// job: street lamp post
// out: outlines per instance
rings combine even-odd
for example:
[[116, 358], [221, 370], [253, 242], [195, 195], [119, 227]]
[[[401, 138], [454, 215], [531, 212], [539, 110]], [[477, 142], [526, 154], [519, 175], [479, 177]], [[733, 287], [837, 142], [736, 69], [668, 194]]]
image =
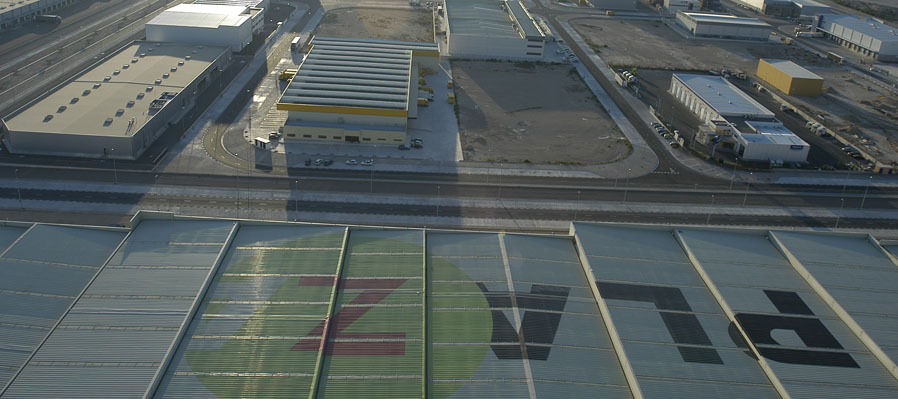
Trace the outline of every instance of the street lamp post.
[[844, 205], [844, 198], [841, 198], [840, 201], [840, 207], [839, 211], [837, 215], [837, 218], [834, 229], [838, 229], [839, 224], [841, 215]]
[[577, 218], [578, 213], [578, 209], [580, 202], [581, 195], [581, 191], [579, 189], [577, 192], [577, 202], [575, 205], [575, 211], [574, 220], [576, 221], [578, 217]]
[[[750, 180], [748, 180], [747, 183], [746, 187], [742, 204], [743, 208], [746, 204], [747, 198], [747, 196], [750, 186]], [[750, 176], [753, 175], [752, 171], [751, 173], [750, 171]]]
[[630, 177], [631, 168], [628, 168], [628, 175], [625, 186], [625, 190], [623, 199], [623, 203], [626, 203], [627, 199], [629, 182], [630, 181]]
[[116, 161], [114, 157], [114, 148], [111, 148], [110, 150], [110, 154], [112, 159], [114, 170], [114, 184], [117, 184], [117, 172]]
[[295, 211], [298, 216], [299, 206], [298, 198], [299, 194], [299, 189], [298, 191], [299, 185], [298, 180], [295, 180], [294, 191], [295, 191], [294, 196], [294, 205]]
[[24, 207], [21, 194], [21, 187], [20, 182], [17, 175], [18, 169], [14, 169], [15, 178], [16, 180], [17, 192], [21, 210], [25, 208]]
[[438, 198], [436, 212], [436, 216], [439, 217], [440, 203], [441, 194], [440, 193], [440, 187], [438, 184]]
[[872, 182], [873, 176], [869, 176], [867, 185], [866, 185], [863, 198], [859, 209], [863, 209], [867, 194], [869, 189]]
[[711, 198], [711, 206], [709, 209], [706, 222], [706, 225], [709, 225], [710, 223], [711, 214], [714, 204], [715, 197], [712, 193]]

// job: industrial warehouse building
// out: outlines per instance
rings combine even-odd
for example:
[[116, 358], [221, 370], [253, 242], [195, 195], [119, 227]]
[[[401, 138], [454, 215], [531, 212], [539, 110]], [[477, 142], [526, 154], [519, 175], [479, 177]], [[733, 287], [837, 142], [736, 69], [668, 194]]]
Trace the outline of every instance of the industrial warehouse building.
[[253, 33], [260, 31], [264, 25], [264, 17], [261, 9], [257, 9], [241, 6], [194, 4], [180, 4], [162, 12], [146, 24], [146, 40], [164, 42], [189, 43], [230, 47], [232, 51], [239, 52], [252, 41]]
[[671, 14], [676, 15], [679, 11], [688, 12], [697, 11], [701, 9], [701, 0], [664, 0], [664, 8]]
[[725, 140], [733, 143], [736, 152], [742, 159], [751, 161], [790, 162], [805, 162], [811, 146], [786, 128], [776, 119], [774, 114], [722, 77], [718, 76], [683, 74], [674, 74], [671, 81], [670, 93], [700, 118], [706, 124], [700, 128], [697, 137], [706, 144], [719, 140]]
[[447, 0], [445, 3], [447, 23], [446, 33], [449, 54], [454, 57], [504, 58], [517, 59], [542, 59], [544, 49], [545, 35], [529, 13], [518, 0], [495, 1], [483, 0]]
[[814, 0], [735, 0], [735, 2], [747, 8], [766, 15], [788, 18], [796, 18], [800, 16], [813, 16], [831, 12], [831, 7]]
[[0, 352], [0, 393], [3, 397], [82, 398], [415, 397], [452, 398], [898, 398], [898, 307], [898, 269], [894, 244], [866, 234], [819, 233], [737, 228], [711, 228], [573, 223], [567, 235], [511, 234], [189, 218], [140, 212], [127, 229], [5, 222], [0, 227]]
[[277, 110], [288, 111], [287, 120], [282, 130], [287, 140], [319, 140], [394, 144], [405, 142], [408, 118], [417, 118], [419, 72], [423, 67], [437, 72], [439, 61], [439, 49], [436, 43], [427, 43], [321, 37], [316, 36], [311, 42], [311, 48], [277, 103]]
[[824, 32], [824, 36], [841, 45], [877, 60], [885, 62], [898, 62], [898, 28], [887, 25], [878, 20], [871, 18], [865, 20], [849, 15], [826, 14], [820, 16], [817, 25], [817, 30]]
[[676, 22], [696, 37], [739, 40], [768, 41], [770, 34], [770, 25], [755, 18], [736, 17], [732, 15], [688, 12], [678, 11], [676, 15]]
[[7, 29], [19, 23], [33, 20], [35, 16], [46, 14], [51, 14], [59, 8], [75, 2], [77, 0], [0, 0], [0, 31]]
[[758, 64], [757, 75], [760, 79], [772, 85], [780, 91], [789, 95], [806, 96], [818, 96], [822, 93], [823, 78], [794, 63], [795, 62], [784, 60], [778, 60], [760, 59]]
[[231, 53], [227, 48], [219, 47], [138, 41], [116, 53], [20, 110], [3, 122], [3, 142], [10, 153], [101, 158], [136, 159], [163, 133], [170, 123], [179, 119], [192, 107], [197, 93], [219, 78], [220, 73], [230, 61]]

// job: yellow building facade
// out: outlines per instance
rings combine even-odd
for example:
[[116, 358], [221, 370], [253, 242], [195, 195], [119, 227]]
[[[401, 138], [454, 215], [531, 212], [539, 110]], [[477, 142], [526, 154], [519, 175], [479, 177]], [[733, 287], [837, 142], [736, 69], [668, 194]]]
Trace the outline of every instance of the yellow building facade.
[[758, 64], [757, 75], [760, 79], [770, 84], [780, 91], [788, 95], [805, 96], [819, 96], [821, 93], [824, 79], [791, 61], [781, 60], [773, 60], [761, 59]]

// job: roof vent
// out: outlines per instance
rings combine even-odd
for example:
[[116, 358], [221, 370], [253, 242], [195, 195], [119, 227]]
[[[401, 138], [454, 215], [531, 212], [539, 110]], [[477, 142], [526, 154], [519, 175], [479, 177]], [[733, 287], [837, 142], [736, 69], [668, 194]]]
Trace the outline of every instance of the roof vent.
[[123, 115], [125, 111], [124, 109], [119, 109], [115, 112], [117, 113], [114, 115], [118, 117]]
[[86, 96], [90, 94], [91, 92], [91, 90], [85, 90], [82, 92], [82, 96]]
[[104, 122], [104, 126], [108, 126], [112, 124], [113, 120], [113, 118], [106, 118]]
[[733, 103], [731, 100], [727, 102], [730, 104], [734, 104]]
[[121, 70], [114, 70], [113, 75], [119, 75], [121, 72]]
[[94, 89], [96, 89], [100, 87], [101, 87], [101, 83], [95, 83], [93, 86]]
[[61, 106], [57, 109], [57, 113], [61, 113], [65, 111], [68, 108], [64, 105], [62, 106]]
[[[161, 79], [156, 79], [155, 82], [156, 85], [161, 85], [162, 81]], [[148, 90], [149, 92], [149, 87]]]
[[43, 122], [48, 122], [53, 119], [53, 115], [49, 115], [49, 114], [44, 117]]
[[[142, 92], [137, 94], [137, 99], [140, 100], [138, 99], [143, 99], [145, 95]], [[153, 88], [149, 87], [148, 87], [149, 91]]]
[[163, 79], [166, 79], [170, 77], [170, 74], [168, 73], [164, 73], [162, 76]]
[[70, 100], [70, 104], [74, 104], [78, 102], [80, 100], [76, 97], [74, 97]]
[[128, 101], [126, 106], [129, 108], [131, 108], [135, 105], [135, 101], [134, 100], [130, 100]]

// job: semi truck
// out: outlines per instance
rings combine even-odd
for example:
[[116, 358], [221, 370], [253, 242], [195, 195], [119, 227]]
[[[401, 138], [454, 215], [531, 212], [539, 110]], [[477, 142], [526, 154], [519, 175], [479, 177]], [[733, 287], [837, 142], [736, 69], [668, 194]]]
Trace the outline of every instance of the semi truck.
[[301, 47], [301, 36], [297, 36], [292, 40], [291, 45], [291, 51], [295, 52], [298, 51]]

